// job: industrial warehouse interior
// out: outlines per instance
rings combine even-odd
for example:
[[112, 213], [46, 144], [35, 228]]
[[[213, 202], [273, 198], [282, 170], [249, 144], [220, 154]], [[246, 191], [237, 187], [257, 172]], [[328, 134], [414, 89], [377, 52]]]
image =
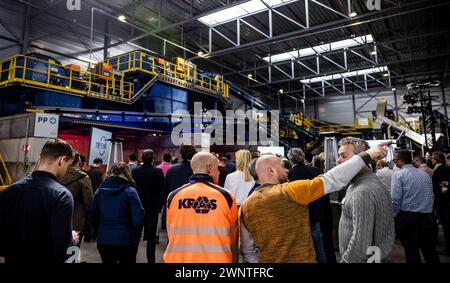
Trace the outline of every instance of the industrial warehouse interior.
[[[246, 270], [247, 263], [383, 263], [450, 263], [450, 135], [449, 131], [450, 69], [450, 1], [416, 0], [37, 0], [0, 0], [0, 261], [1, 265], [29, 263], [237, 263], [229, 277], [274, 277], [270, 269]], [[184, 270], [173, 277], [202, 277]]]

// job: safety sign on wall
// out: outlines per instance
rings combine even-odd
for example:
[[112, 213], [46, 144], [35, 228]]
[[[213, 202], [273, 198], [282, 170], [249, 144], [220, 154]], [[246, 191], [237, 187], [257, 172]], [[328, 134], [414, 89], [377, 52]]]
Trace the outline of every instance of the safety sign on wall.
[[59, 115], [55, 114], [40, 113], [36, 113], [35, 119], [34, 136], [37, 137], [53, 138], [57, 138], [58, 133], [59, 121]]

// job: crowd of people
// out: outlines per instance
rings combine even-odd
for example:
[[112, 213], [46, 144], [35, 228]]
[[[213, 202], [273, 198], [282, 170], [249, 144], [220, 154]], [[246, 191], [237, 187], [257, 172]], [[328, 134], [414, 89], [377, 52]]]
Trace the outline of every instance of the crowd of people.
[[[323, 154], [315, 156], [298, 148], [291, 148], [285, 157], [242, 149], [237, 151], [233, 162], [231, 156], [196, 151], [195, 147], [187, 145], [180, 146], [181, 163], [166, 152], [160, 165], [155, 166], [153, 149], [143, 150], [139, 163], [137, 154], [130, 155], [128, 164], [123, 162], [113, 163], [104, 176], [101, 169], [103, 161], [98, 157], [88, 169], [84, 158], [75, 152], [69, 144], [59, 139], [47, 142], [42, 149], [38, 166], [31, 175], [13, 184], [0, 193], [0, 255], [8, 262], [35, 261], [37, 254], [40, 262], [64, 262], [68, 257], [67, 250], [70, 246], [79, 245], [82, 238], [86, 241], [96, 241], [99, 254], [103, 263], [135, 263], [140, 240], [147, 241], [146, 257], [149, 263], [156, 263], [155, 248], [159, 241], [158, 235], [164, 225], [167, 230], [168, 241], [164, 256], [164, 263], [228, 263], [235, 262], [258, 263], [358, 263], [367, 262], [375, 249], [380, 262], [390, 262], [390, 254], [397, 235], [404, 249], [406, 262], [421, 262], [422, 255], [426, 262], [439, 263], [439, 253], [449, 255], [450, 197], [448, 190], [450, 156], [437, 151], [425, 157], [414, 156], [407, 150], [397, 150], [391, 163], [383, 160], [387, 152], [385, 144], [371, 149], [365, 140], [349, 137], [340, 141], [336, 167], [324, 173]], [[329, 194], [338, 193], [344, 196], [340, 201], [340, 217], [337, 231], [338, 248], [333, 238], [333, 215]], [[447, 249], [438, 252], [438, 224], [442, 225]]]

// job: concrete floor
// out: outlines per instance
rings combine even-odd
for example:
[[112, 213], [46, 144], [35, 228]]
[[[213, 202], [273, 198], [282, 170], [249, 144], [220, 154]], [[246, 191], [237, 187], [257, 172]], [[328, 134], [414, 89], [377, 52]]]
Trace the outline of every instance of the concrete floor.
[[[81, 261], [89, 263], [101, 263], [101, 259], [97, 250], [96, 243], [92, 242], [85, 242], [82, 244], [81, 255]], [[399, 240], [396, 240], [391, 254], [391, 262], [396, 263], [405, 263], [404, 251], [400, 244]], [[163, 255], [166, 248], [167, 238], [165, 231], [160, 232], [160, 243], [156, 247], [156, 260], [159, 264], [163, 262]], [[146, 242], [141, 240], [139, 247], [137, 257], [137, 263], [146, 263]], [[450, 263], [450, 257], [440, 255], [441, 263]], [[443, 243], [443, 236], [441, 231], [440, 235], [440, 242]], [[3, 263], [3, 258], [0, 257], [0, 263]], [[339, 255], [337, 251], [337, 257], [339, 260]], [[438, 247], [438, 250], [442, 249], [442, 247]]]
[[[97, 263], [101, 262], [95, 243], [85, 242], [82, 247], [81, 254], [81, 260], [90, 263]], [[399, 241], [400, 240], [396, 240], [391, 254], [391, 261], [394, 263], [405, 263], [404, 251]], [[160, 243], [156, 247], [156, 260], [159, 264], [163, 262], [163, 255], [166, 248], [167, 238], [165, 231], [160, 232]], [[139, 247], [137, 257], [137, 263], [146, 263], [146, 242], [141, 240]], [[440, 258], [442, 263], [450, 263], [450, 257], [441, 255]], [[441, 244], [443, 241], [443, 236], [440, 232], [440, 236]], [[438, 247], [438, 250], [442, 249], [442, 247]], [[339, 255], [337, 251], [337, 258], [339, 258]]]

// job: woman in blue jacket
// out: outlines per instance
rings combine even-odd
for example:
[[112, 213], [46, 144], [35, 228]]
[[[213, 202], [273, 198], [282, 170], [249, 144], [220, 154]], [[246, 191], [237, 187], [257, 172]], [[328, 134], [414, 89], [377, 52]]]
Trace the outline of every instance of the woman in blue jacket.
[[106, 179], [95, 193], [90, 212], [90, 220], [93, 227], [98, 233], [97, 247], [103, 263], [135, 263], [137, 251], [144, 220], [144, 210], [137, 192], [127, 164], [123, 162], [116, 162], [108, 172]]

